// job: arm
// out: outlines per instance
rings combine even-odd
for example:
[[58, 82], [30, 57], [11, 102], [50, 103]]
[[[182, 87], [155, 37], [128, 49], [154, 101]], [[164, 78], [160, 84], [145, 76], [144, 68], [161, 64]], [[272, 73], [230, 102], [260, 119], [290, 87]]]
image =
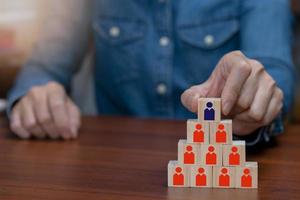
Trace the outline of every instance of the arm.
[[[52, 111], [52, 107], [59, 107], [51, 104], [57, 104], [56, 102], [62, 102], [61, 110], [65, 110], [68, 104], [74, 108], [74, 104], [68, 98], [65, 94], [64, 88], [69, 89], [70, 83], [72, 76], [78, 69], [88, 45], [90, 21], [89, 10], [90, 8], [89, 1], [79, 0], [78, 1], [68, 0], [62, 1], [54, 0], [49, 2], [46, 19], [42, 27], [41, 36], [29, 59], [18, 76], [16, 83], [9, 95], [8, 100], [8, 114], [11, 119], [11, 124], [12, 130], [20, 136], [26, 138], [32, 134], [38, 137], [44, 137], [46, 132], [52, 136], [57, 138], [57, 133], [64, 132], [65, 137], [69, 139], [68, 126], [60, 122], [67, 123], [69, 117], [60, 111], [60, 120], [56, 116]], [[58, 122], [49, 128], [51, 119]], [[48, 105], [40, 105], [36, 102], [44, 102]], [[45, 124], [45, 120], [48, 125], [40, 126], [37, 124]], [[49, 114], [41, 114], [41, 110]]]
[[[276, 120], [275, 127], [280, 127], [275, 131], [282, 132], [282, 117], [281, 113], [287, 113], [290, 107], [293, 97], [294, 75], [294, 70], [291, 57], [291, 17], [289, 5], [289, 1], [285, 0], [256, 0], [252, 1], [242, 0], [241, 7], [242, 13], [240, 17], [240, 43], [241, 51], [231, 52], [226, 55], [221, 59], [208, 80], [200, 85], [194, 86], [184, 92], [182, 96], [182, 102], [188, 109], [195, 112], [197, 108], [197, 98], [204, 96], [214, 96], [222, 98], [222, 113], [226, 116], [233, 118], [233, 132], [239, 136], [244, 136], [252, 134], [256, 134], [260, 138], [268, 138], [261, 135], [264, 134], [271, 134], [268, 127]], [[269, 130], [265, 132], [260, 130]]]

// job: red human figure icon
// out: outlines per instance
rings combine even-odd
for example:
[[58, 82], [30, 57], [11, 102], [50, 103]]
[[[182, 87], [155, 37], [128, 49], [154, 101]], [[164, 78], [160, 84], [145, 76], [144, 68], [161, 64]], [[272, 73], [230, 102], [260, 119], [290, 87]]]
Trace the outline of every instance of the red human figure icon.
[[214, 153], [215, 148], [213, 146], [209, 146], [208, 149], [209, 152], [206, 154], [206, 164], [216, 164], [217, 160], [217, 156], [215, 152]]
[[200, 129], [202, 129], [202, 125], [200, 124], [196, 124], [195, 129], [195, 131], [193, 133], [193, 141], [196, 142], [204, 142], [204, 134], [203, 130]]
[[252, 176], [250, 175], [250, 171], [247, 167], [246, 169], [244, 169], [243, 173], [244, 173], [242, 177], [241, 178], [241, 186], [244, 187], [252, 187]]
[[218, 127], [218, 129], [215, 136], [217, 137], [215, 137], [216, 139], [216, 143], [226, 143], [227, 139], [227, 135], [224, 124], [219, 124]]
[[204, 168], [200, 167], [198, 170], [198, 174], [196, 176], [196, 186], [205, 186], [207, 185], [206, 180], [206, 176]]
[[176, 167], [175, 172], [173, 176], [173, 185], [184, 185], [184, 175], [182, 173], [182, 168], [180, 167]]
[[195, 162], [195, 155], [194, 155], [192, 146], [188, 145], [186, 148], [186, 152], [184, 154], [184, 164], [194, 164]]
[[219, 186], [229, 186], [230, 184], [230, 175], [229, 177], [227, 168], [222, 168], [221, 171], [221, 175], [219, 175]]
[[231, 149], [231, 152], [229, 156], [229, 164], [232, 165], [239, 165], [240, 163], [240, 154], [238, 152], [238, 148], [235, 146], [234, 145]]

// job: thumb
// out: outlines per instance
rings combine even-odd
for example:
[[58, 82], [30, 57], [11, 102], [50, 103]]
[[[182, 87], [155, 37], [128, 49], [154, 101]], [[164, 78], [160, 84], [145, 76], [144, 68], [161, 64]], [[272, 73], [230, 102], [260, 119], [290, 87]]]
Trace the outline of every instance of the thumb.
[[202, 84], [193, 86], [183, 92], [181, 96], [181, 101], [182, 103], [189, 111], [193, 112], [197, 112], [198, 108], [198, 99], [201, 98], [207, 97], [210, 90], [209, 91], [210, 85], [210, 81], [207, 81], [203, 83]]

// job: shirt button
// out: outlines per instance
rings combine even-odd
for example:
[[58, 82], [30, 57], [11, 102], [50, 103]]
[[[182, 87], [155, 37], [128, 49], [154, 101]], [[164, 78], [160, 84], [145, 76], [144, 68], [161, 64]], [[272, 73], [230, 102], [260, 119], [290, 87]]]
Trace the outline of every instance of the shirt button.
[[166, 94], [167, 90], [167, 88], [166, 84], [162, 83], [158, 84], [156, 89], [158, 94], [162, 95]]
[[168, 37], [164, 36], [165, 37], [161, 37], [159, 41], [161, 47], [162, 46], [167, 46], [169, 43], [170, 42]]
[[214, 36], [212, 35], [206, 35], [204, 38], [204, 42], [207, 46], [211, 46], [214, 42]]
[[109, 32], [110, 36], [114, 37], [118, 37], [120, 35], [120, 31], [119, 27], [115, 26], [114, 26], [110, 28]]

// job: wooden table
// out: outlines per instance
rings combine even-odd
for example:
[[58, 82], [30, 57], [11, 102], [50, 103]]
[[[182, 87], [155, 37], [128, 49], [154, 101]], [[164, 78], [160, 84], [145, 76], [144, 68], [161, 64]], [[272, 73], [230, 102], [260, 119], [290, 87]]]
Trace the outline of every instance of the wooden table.
[[70, 199], [74, 200], [81, 199], [135, 199], [139, 200], [148, 199], [185, 199], [273, 199], [300, 199], [300, 125], [291, 125], [284, 135], [280, 136], [275, 147], [266, 149], [256, 154], [248, 154], [246, 159], [259, 161], [259, 189], [255, 190], [225, 189], [167, 188], [167, 164], [169, 160], [176, 159], [177, 155], [177, 145], [178, 139], [186, 137], [185, 121], [177, 121], [143, 120], [138, 119], [115, 117], [84, 117], [80, 136], [78, 140], [66, 142], [60, 141], [22, 141], [17, 139], [10, 134], [6, 120], [2, 117], [0, 121], [0, 199], [50, 199], [61, 200]]

